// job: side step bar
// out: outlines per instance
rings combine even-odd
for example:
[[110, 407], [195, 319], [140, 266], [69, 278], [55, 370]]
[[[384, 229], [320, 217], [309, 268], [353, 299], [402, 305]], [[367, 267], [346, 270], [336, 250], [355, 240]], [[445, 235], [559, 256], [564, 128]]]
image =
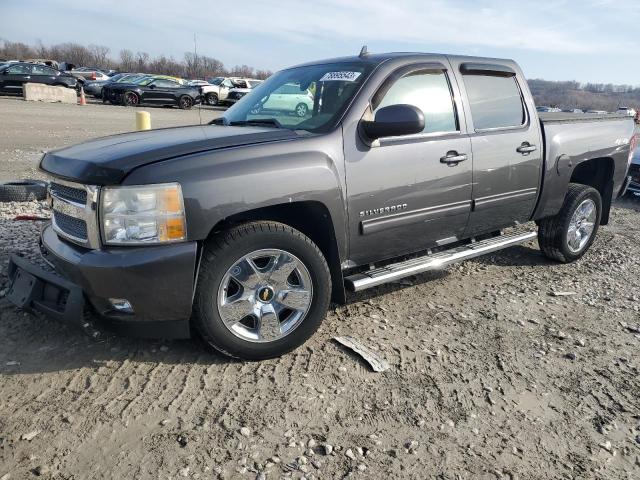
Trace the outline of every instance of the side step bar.
[[496, 237], [428, 255], [385, 266], [349, 276], [345, 278], [345, 285], [348, 290], [356, 292], [423, 272], [440, 269], [450, 264], [462, 261], [500, 250], [508, 247], [526, 242], [537, 237], [537, 231], [533, 232], [505, 234]]

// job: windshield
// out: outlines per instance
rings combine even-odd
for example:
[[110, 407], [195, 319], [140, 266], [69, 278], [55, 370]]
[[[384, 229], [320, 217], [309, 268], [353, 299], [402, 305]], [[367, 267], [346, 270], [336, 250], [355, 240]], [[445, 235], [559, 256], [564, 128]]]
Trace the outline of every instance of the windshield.
[[364, 81], [374, 68], [374, 64], [355, 62], [305, 66], [285, 70], [277, 73], [251, 91], [226, 112], [216, 123], [223, 123], [227, 125], [238, 125], [256, 123], [271, 124], [282, 128], [297, 129], [320, 132], [330, 129], [341, 116]]
[[219, 85], [223, 82], [224, 78], [225, 77], [214, 77], [216, 78], [209, 79], [208, 82], [213, 85]]

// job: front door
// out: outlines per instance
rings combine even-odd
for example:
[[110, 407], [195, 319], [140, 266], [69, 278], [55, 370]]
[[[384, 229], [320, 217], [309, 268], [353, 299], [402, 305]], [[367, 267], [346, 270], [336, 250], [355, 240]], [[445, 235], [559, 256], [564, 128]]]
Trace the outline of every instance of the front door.
[[22, 95], [22, 87], [23, 83], [31, 82], [31, 65], [23, 64], [17, 64], [7, 68], [3, 71], [2, 80], [2, 89], [5, 93], [18, 94]]
[[473, 185], [473, 207], [465, 237], [493, 231], [512, 225], [529, 221], [535, 207], [540, 181], [543, 150], [539, 124], [531, 119], [530, 111], [534, 105], [527, 105], [523, 93], [527, 87], [520, 84], [514, 69], [504, 65], [496, 66], [459, 63], [453, 67], [458, 71], [467, 96], [470, 113], [470, 123], [474, 131], [471, 135], [474, 160]]
[[461, 111], [454, 95], [454, 87], [444, 64], [417, 65], [403, 67], [392, 74], [383, 84], [378, 94], [374, 96], [371, 107], [373, 115], [379, 108], [396, 104], [411, 104], [421, 109], [425, 117], [425, 128], [421, 134], [379, 139], [379, 146], [365, 147], [345, 137], [345, 148], [350, 240], [350, 259], [357, 264], [388, 258], [454, 242], [461, 236], [466, 227], [471, 206], [472, 155], [470, 139], [464, 133], [457, 112]]

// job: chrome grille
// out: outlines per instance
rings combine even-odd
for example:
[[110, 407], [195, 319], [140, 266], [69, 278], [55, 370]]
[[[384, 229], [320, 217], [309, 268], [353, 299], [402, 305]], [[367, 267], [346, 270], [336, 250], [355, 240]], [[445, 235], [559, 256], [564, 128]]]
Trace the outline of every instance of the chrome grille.
[[98, 187], [70, 182], [56, 178], [51, 180], [49, 190], [53, 212], [52, 225], [58, 236], [76, 244], [89, 248], [100, 249], [100, 241], [97, 214]]
[[87, 200], [87, 193], [86, 189], [75, 188], [65, 185], [59, 183], [52, 182], [50, 185], [51, 193], [61, 198], [75, 202], [80, 204], [85, 205]]
[[57, 226], [61, 231], [75, 239], [85, 241], [88, 239], [87, 226], [86, 221], [81, 219], [75, 218], [69, 215], [54, 210], [54, 219]]

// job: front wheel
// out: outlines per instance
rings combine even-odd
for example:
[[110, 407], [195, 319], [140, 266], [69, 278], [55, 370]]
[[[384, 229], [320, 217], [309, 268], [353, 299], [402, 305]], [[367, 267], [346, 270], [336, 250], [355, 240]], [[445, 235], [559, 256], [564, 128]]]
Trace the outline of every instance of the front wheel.
[[305, 103], [300, 103], [296, 106], [295, 110], [295, 114], [299, 117], [304, 117], [307, 115], [308, 111], [308, 107]]
[[586, 185], [571, 183], [569, 187], [561, 210], [556, 216], [543, 219], [539, 222], [538, 237], [540, 248], [547, 257], [564, 263], [572, 262], [582, 257], [593, 243], [599, 227], [602, 210], [602, 200], [599, 192], [595, 189]]
[[204, 340], [215, 349], [229, 356], [251, 360], [256, 360], [277, 357], [300, 346], [317, 330], [325, 316], [330, 301], [331, 279], [326, 260], [316, 245], [302, 233], [284, 224], [264, 221], [244, 224], [230, 229], [208, 242], [203, 255], [194, 303], [194, 325]]
[[179, 98], [179, 108], [185, 110], [191, 109], [194, 103], [193, 99], [190, 97], [185, 95]]
[[213, 106], [217, 106], [219, 102], [218, 99], [218, 95], [214, 93], [207, 93], [205, 97], [205, 100], [208, 105]]
[[140, 99], [138, 95], [134, 92], [125, 92], [125, 93], [122, 98], [122, 102], [124, 106], [132, 106], [134, 107], [139, 105], [140, 101]]

